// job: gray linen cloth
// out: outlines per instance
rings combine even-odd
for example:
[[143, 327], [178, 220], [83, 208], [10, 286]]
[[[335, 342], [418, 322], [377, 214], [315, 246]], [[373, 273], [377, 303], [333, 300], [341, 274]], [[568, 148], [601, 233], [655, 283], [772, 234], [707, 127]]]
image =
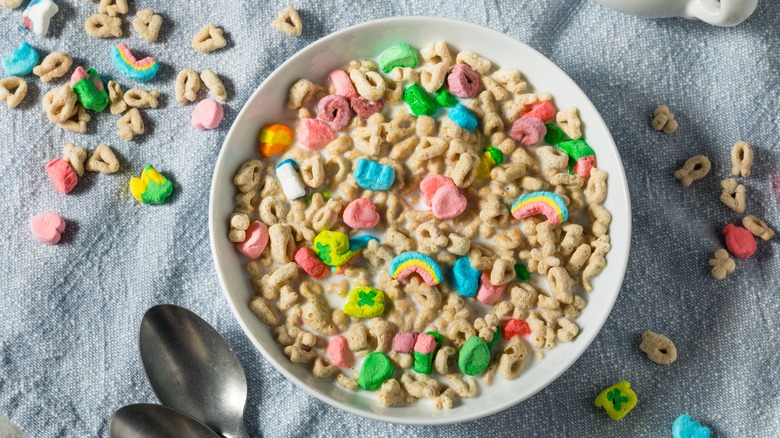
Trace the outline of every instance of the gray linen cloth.
[[[29, 94], [21, 107], [11, 110], [0, 104], [0, 280], [0, 410], [31, 437], [106, 437], [109, 417], [125, 403], [157, 402], [144, 376], [137, 350], [137, 332], [143, 311], [158, 303], [175, 303], [193, 310], [215, 326], [234, 348], [245, 366], [250, 387], [246, 423], [251, 436], [629, 436], [669, 436], [671, 422], [685, 412], [712, 428], [716, 436], [780, 436], [779, 354], [780, 266], [776, 243], [759, 241], [758, 251], [723, 282], [711, 278], [707, 261], [722, 244], [721, 228], [742, 218], [719, 203], [720, 180], [730, 174], [729, 148], [738, 140], [746, 140], [755, 148], [756, 162], [747, 184], [747, 213], [764, 218], [777, 229], [779, 187], [780, 3], [763, 0], [752, 18], [736, 28], [719, 28], [681, 19], [653, 21], [618, 14], [589, 0], [459, 1], [455, 2], [296, 0], [305, 27], [301, 38], [289, 38], [268, 25], [287, 2], [255, 2], [138, 0], [132, 3], [121, 40], [90, 39], [82, 28], [87, 16], [97, 12], [96, 2], [62, 0], [48, 37], [42, 38], [17, 30], [22, 9], [0, 9], [0, 53], [7, 54], [26, 39], [43, 54], [56, 50], [70, 51], [77, 65], [92, 66], [109, 78], [115, 74], [108, 53], [118, 41], [156, 56], [162, 65], [158, 78], [144, 87], [163, 91], [161, 108], [142, 111], [148, 132], [133, 143], [117, 137], [114, 116], [104, 113], [94, 116], [87, 135], [72, 134], [48, 123], [41, 107], [42, 95], [64, 79], [46, 85], [29, 75]], [[362, 419], [331, 407], [298, 390], [261, 357], [235, 322], [218, 286], [208, 243], [207, 208], [212, 169], [222, 141], [238, 111], [261, 81], [284, 60], [321, 36], [366, 20], [401, 15], [437, 15], [475, 22], [507, 33], [550, 57], [582, 87], [607, 121], [624, 160], [633, 203], [634, 231], [627, 277], [611, 316], [591, 347], [564, 375], [536, 396], [506, 411], [478, 421], [436, 428], [398, 426]], [[173, 95], [173, 78], [183, 67], [212, 68], [224, 78], [230, 97], [220, 129], [199, 133], [188, 124], [192, 106], [178, 106]], [[68, 141], [92, 149], [104, 141], [115, 149], [123, 167], [118, 175], [86, 175], [70, 196], [54, 192], [43, 169]], [[149, 162], [172, 178], [176, 187], [172, 202], [160, 207], [141, 206], [130, 196], [126, 182]], [[600, 390], [622, 379], [631, 380], [640, 404], [622, 421], [614, 422], [592, 404]], [[62, 244], [51, 248], [35, 242], [28, 229], [28, 218], [43, 211], [58, 211], [69, 223]], [[680, 359], [670, 367], [652, 364], [637, 347], [646, 328], [668, 334], [677, 344]], [[189, 49], [192, 36], [209, 21], [224, 28], [230, 45], [209, 55]], [[149, 7], [164, 16], [159, 43], [145, 43], [131, 28], [134, 10]], [[672, 176], [687, 158], [704, 153], [714, 162], [710, 176], [686, 189]], [[672, 136], [651, 129], [651, 113], [660, 103], [669, 104], [682, 127]], [[0, 423], [0, 436], [14, 436], [15, 432]]]

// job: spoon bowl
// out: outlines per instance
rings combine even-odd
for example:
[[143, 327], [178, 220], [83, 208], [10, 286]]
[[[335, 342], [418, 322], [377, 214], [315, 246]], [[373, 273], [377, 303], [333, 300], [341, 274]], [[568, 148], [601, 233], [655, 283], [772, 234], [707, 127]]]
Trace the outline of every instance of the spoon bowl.
[[179, 411], [164, 406], [152, 404], [135, 404], [121, 407], [112, 417], [109, 424], [109, 438], [181, 438], [185, 437], [200, 438], [218, 438], [220, 437], [202, 423], [195, 419]]
[[149, 309], [142, 319], [139, 337], [139, 348], [144, 369], [153, 391], [163, 405], [179, 410], [199, 420], [213, 430], [226, 438], [246, 437], [243, 418], [247, 395], [247, 383], [243, 368], [238, 358], [218, 332], [199, 316], [184, 308], [172, 305], [158, 305]]

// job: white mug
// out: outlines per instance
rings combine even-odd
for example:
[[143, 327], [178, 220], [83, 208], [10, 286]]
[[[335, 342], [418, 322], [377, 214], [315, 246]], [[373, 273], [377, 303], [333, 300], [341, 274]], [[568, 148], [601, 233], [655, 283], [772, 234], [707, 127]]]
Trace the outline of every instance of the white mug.
[[697, 18], [710, 24], [720, 26], [733, 26], [739, 24], [750, 16], [756, 8], [758, 0], [595, 0], [606, 6], [628, 14], [654, 18], [678, 17]]

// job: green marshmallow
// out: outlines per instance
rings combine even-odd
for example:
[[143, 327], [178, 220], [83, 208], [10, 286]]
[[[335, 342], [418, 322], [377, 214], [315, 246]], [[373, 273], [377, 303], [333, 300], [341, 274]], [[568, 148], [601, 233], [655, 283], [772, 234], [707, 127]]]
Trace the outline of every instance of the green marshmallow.
[[367, 355], [364, 360], [358, 379], [358, 384], [363, 390], [372, 391], [379, 389], [384, 382], [392, 377], [394, 369], [391, 362], [387, 356], [381, 352], [372, 352]]
[[491, 340], [487, 345], [489, 350], [492, 350], [493, 346], [496, 344], [497, 340], [501, 337], [502, 333], [502, 329], [500, 323], [496, 328], [496, 330]]
[[89, 77], [80, 80], [71, 86], [72, 89], [85, 109], [101, 112], [108, 106], [109, 98], [106, 90], [99, 75], [95, 69], [89, 68], [87, 71]]
[[493, 161], [495, 165], [501, 165], [504, 161], [504, 156], [501, 150], [492, 146], [488, 146], [485, 150], [485, 152], [489, 154]]
[[434, 92], [434, 98], [439, 105], [443, 107], [453, 107], [459, 103], [459, 99], [447, 91], [444, 85]]
[[528, 271], [525, 266], [521, 263], [518, 263], [514, 265], [514, 269], [516, 274], [516, 277], [523, 281], [527, 281], [530, 279], [530, 275]]
[[379, 65], [384, 73], [388, 73], [396, 67], [400, 67], [404, 68], [408, 67], [413, 68], [417, 66], [418, 62], [418, 57], [414, 48], [406, 44], [398, 44], [387, 49], [379, 55]]
[[433, 336], [436, 341], [437, 347], [438, 348], [442, 347], [443, 338], [441, 334], [437, 332], [433, 331], [429, 331], [425, 333], [432, 336]]
[[573, 140], [568, 140], [562, 141], [556, 146], [560, 149], [569, 155], [575, 162], [581, 158], [588, 156], [595, 155], [595, 152], [584, 140], [580, 139]]
[[413, 84], [404, 91], [403, 97], [404, 101], [408, 104], [413, 114], [417, 116], [426, 115], [433, 115], [437, 109], [437, 102], [418, 84]]
[[461, 348], [458, 355], [458, 364], [462, 372], [467, 375], [472, 376], [479, 375], [487, 369], [490, 361], [490, 352], [487, 344], [478, 336], [471, 336], [464, 344]]
[[414, 359], [413, 370], [418, 373], [423, 374], [431, 374], [434, 356], [434, 353], [430, 353], [426, 354], [415, 351], [413, 353]]
[[543, 140], [548, 144], [553, 145], [558, 145], [566, 136], [560, 127], [551, 123], [546, 124], [547, 132]]

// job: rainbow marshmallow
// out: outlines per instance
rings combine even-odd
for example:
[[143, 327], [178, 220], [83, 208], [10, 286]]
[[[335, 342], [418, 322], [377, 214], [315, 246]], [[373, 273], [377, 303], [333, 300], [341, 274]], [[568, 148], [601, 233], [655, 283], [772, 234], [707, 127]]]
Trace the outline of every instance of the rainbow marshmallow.
[[404, 279], [415, 272], [421, 276], [426, 285], [430, 286], [434, 286], [440, 283], [444, 277], [440, 267], [436, 261], [428, 255], [414, 251], [408, 251], [400, 254], [392, 260], [389, 269], [390, 276], [399, 281]]
[[114, 65], [121, 74], [130, 79], [142, 82], [148, 82], [155, 76], [159, 68], [159, 64], [151, 57], [147, 57], [138, 61], [129, 48], [124, 44], [117, 44], [112, 50], [112, 60]]
[[514, 217], [519, 220], [538, 214], [543, 214], [551, 224], [556, 224], [564, 222], [568, 219], [568, 210], [562, 198], [557, 194], [550, 192], [544, 192], [540, 191], [527, 194], [522, 196], [515, 202], [511, 208], [511, 212]]

